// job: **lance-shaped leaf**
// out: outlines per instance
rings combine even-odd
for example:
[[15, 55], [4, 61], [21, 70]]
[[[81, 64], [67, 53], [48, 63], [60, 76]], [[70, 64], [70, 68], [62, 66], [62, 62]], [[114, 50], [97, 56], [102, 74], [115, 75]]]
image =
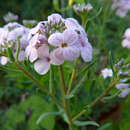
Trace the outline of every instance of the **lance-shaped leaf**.
[[78, 121], [74, 121], [74, 124], [77, 126], [82, 126], [93, 125], [99, 127], [100, 125], [94, 121], [80, 121], [76, 120]]
[[59, 112], [47, 112], [41, 115], [37, 121], [36, 123], [39, 124], [41, 121], [42, 120], [47, 116], [56, 116], [62, 114], [60, 113], [64, 113], [61, 111]]
[[13, 53], [11, 48], [8, 47], [7, 49], [8, 53], [8, 58], [9, 56], [10, 61], [14, 62], [15, 60]]
[[18, 61], [19, 54], [20, 50], [20, 38], [17, 38], [17, 43], [16, 56], [16, 61]]

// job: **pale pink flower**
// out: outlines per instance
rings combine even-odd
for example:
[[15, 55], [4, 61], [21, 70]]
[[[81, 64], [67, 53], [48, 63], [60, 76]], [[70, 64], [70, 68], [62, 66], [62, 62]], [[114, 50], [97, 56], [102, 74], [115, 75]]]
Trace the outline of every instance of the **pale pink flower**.
[[80, 44], [76, 45], [80, 48], [81, 54], [81, 56], [85, 62], [88, 62], [92, 60], [92, 47], [90, 43], [89, 43], [87, 38], [86, 33], [82, 27], [83, 26], [79, 25], [78, 21], [72, 18], [67, 18], [65, 24], [68, 29], [72, 29], [76, 31], [78, 35], [78, 43]]
[[44, 24], [43, 26], [44, 21], [40, 21], [42, 22], [39, 22], [37, 26], [31, 29], [28, 36], [28, 39], [31, 39], [33, 35], [37, 34], [35, 33], [43, 32], [44, 28]]
[[28, 46], [27, 47], [25, 52], [27, 57], [28, 57], [31, 62], [34, 62], [38, 57], [38, 52], [40, 48], [41, 48], [43, 43], [47, 42], [47, 41], [46, 37], [37, 33], [31, 38], [31, 39]]
[[46, 74], [48, 72], [50, 68], [50, 64], [51, 58], [50, 57], [48, 45], [44, 44], [38, 49], [38, 55], [39, 59], [34, 63], [34, 68], [36, 71], [37, 72], [42, 75]]
[[130, 40], [126, 39], [125, 38], [122, 42], [122, 46], [125, 47], [129, 48], [130, 50]]
[[112, 77], [113, 75], [113, 73], [111, 69], [106, 68], [101, 71], [101, 72], [104, 78], [104, 79], [108, 77]]
[[124, 38], [126, 38], [130, 40], [130, 28], [126, 29], [126, 30], [124, 34]]
[[66, 29], [63, 33], [55, 33], [50, 36], [48, 40], [49, 44], [56, 47], [59, 47], [52, 52], [53, 57], [59, 60], [60, 61], [62, 62], [58, 64], [62, 64], [65, 61], [72, 61], [79, 56], [80, 52], [79, 48], [76, 45], [78, 40], [78, 36], [76, 32], [75, 31], [70, 29]]

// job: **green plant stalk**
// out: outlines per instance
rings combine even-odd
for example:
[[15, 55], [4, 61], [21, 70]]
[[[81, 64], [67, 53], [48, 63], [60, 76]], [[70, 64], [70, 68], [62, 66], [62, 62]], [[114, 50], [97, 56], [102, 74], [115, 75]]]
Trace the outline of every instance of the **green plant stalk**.
[[57, 100], [55, 97], [55, 96], [48, 92], [48, 90], [44, 87], [42, 87], [44, 86], [40, 84], [37, 79], [36, 79], [27, 71], [20, 65], [18, 64], [20, 63], [15, 62], [14, 63], [17, 67], [18, 68], [27, 76], [38, 86], [40, 87], [42, 91], [46, 93], [47, 95], [51, 97], [51, 98], [57, 105], [58, 106], [63, 107]]
[[[117, 84], [119, 80], [114, 80], [116, 81], [113, 81], [107, 89], [97, 98], [89, 105], [88, 104], [89, 108], [90, 108], [96, 105], [108, 92]], [[85, 109], [83, 109], [80, 113], [73, 117], [72, 122], [73, 122], [83, 115], [85, 113], [86, 113], [87, 110]]]
[[17, 44], [16, 57], [16, 61], [18, 61], [19, 54], [20, 50], [20, 38], [17, 39]]
[[73, 125], [71, 116], [69, 106], [69, 101], [65, 98], [66, 92], [66, 87], [65, 83], [64, 74], [62, 66], [59, 66], [59, 74], [62, 87], [61, 88], [62, 93], [62, 97], [64, 109], [68, 119], [69, 123], [69, 130], [73, 130]]
[[53, 90], [55, 89], [53, 89], [54, 85], [53, 86], [54, 82], [54, 78], [53, 80], [54, 76], [53, 69], [51, 65], [50, 68], [50, 75], [49, 86], [49, 90], [50, 94], [53, 94]]
[[76, 67], [79, 59], [78, 57], [75, 61], [73, 71], [72, 69], [72, 73], [69, 84], [69, 87], [67, 91], [67, 95], [69, 95], [71, 91], [72, 87], [72, 84], [76, 74]]

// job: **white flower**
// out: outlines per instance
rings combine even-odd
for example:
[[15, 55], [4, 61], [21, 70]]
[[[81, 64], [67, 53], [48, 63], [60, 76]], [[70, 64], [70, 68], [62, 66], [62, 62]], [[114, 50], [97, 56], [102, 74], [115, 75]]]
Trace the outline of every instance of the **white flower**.
[[3, 56], [1, 57], [0, 58], [0, 62], [2, 65], [6, 65], [9, 60], [7, 57]]
[[16, 15], [10, 12], [7, 13], [9, 14], [7, 14], [2, 18], [6, 21], [4, 22], [9, 22], [18, 20], [18, 15]]
[[104, 78], [104, 79], [108, 77], [112, 77], [113, 75], [113, 73], [111, 69], [106, 68], [101, 71], [101, 72]]

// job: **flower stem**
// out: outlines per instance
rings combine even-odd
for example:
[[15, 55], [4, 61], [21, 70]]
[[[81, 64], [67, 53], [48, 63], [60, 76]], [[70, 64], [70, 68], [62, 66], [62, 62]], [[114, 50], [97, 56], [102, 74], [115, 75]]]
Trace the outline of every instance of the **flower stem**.
[[[89, 108], [90, 108], [96, 105], [108, 92], [117, 84], [119, 80], [114, 80], [116, 81], [113, 81], [107, 89], [97, 98], [89, 105], [88, 104]], [[74, 122], [76, 120], [86, 112], [88, 111], [85, 109], [83, 109], [80, 113], [73, 117], [72, 122]]]
[[54, 82], [54, 78], [53, 80], [54, 77], [53, 68], [54, 67], [50, 66], [50, 74], [49, 87], [49, 91], [52, 95], [53, 93], [54, 88], [53, 90], [54, 86], [54, 84], [53, 86]]
[[72, 87], [72, 84], [76, 74], [76, 69], [79, 58], [77, 58], [74, 63], [74, 67], [72, 71], [72, 73], [69, 84], [69, 89], [68, 87], [67, 94], [69, 95], [71, 91]]
[[40, 87], [42, 91], [46, 93], [47, 95], [51, 97], [51, 98], [57, 105], [58, 106], [62, 107], [62, 106], [57, 100], [55, 97], [55, 96], [48, 92], [48, 90], [44, 87], [42, 87], [44, 86], [40, 84], [37, 79], [36, 79], [31, 75], [33, 74], [31, 74], [27, 71], [20, 65], [18, 64], [20, 63], [14, 62], [15, 65], [27, 76], [38, 86]]
[[66, 87], [65, 83], [64, 74], [62, 66], [59, 66], [59, 72], [61, 84], [62, 85], [61, 89], [62, 93], [62, 97], [64, 109], [68, 119], [69, 123], [69, 130], [73, 130], [73, 125], [71, 116], [69, 107], [69, 103], [67, 99], [65, 99], [66, 91]]

